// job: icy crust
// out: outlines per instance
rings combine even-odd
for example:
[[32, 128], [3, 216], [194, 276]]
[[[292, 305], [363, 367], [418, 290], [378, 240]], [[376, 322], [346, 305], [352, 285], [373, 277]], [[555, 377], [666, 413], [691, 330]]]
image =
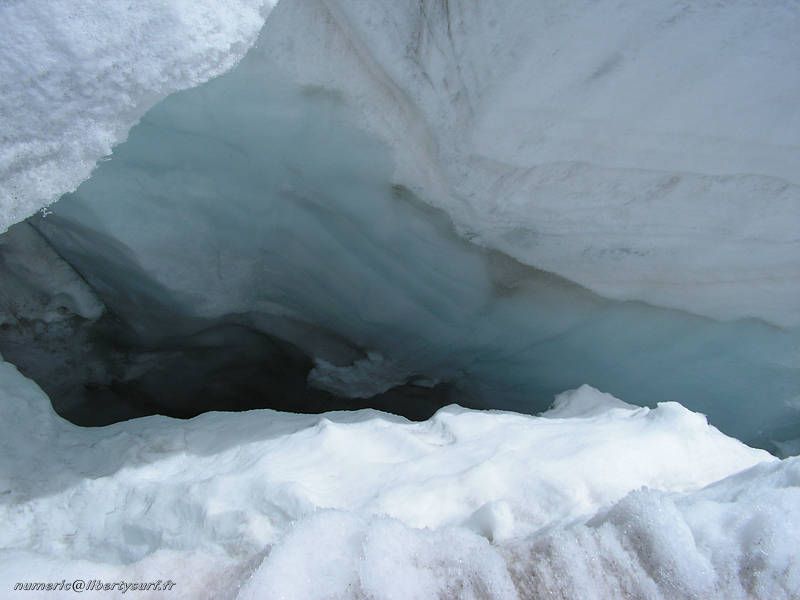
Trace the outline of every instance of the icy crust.
[[97, 160], [110, 153], [113, 145], [124, 139], [131, 126], [156, 102], [172, 92], [200, 83], [231, 68], [256, 38], [269, 8], [275, 3], [270, 0], [147, 0], [132, 2], [124, 0], [13, 0], [0, 3], [0, 120], [3, 132], [0, 141], [0, 232], [77, 187], [90, 174]]
[[268, 411], [209, 413], [185, 422], [154, 416], [98, 429], [78, 429], [54, 415], [44, 394], [7, 363], [0, 364], [0, 582], [5, 590], [17, 580], [59, 581], [63, 578], [144, 581], [172, 578], [175, 598], [506, 598], [527, 597], [600, 598], [620, 596], [656, 598], [793, 598], [800, 574], [795, 545], [800, 525], [800, 461], [780, 460], [748, 447], [710, 427], [703, 416], [670, 402], [653, 409], [632, 407], [587, 386], [559, 398], [557, 412], [538, 417], [446, 407], [427, 422], [416, 423], [375, 411], [298, 415]]
[[637, 300], [723, 319], [758, 317], [782, 326], [800, 325], [800, 239], [796, 234], [800, 216], [800, 64], [800, 5], [791, 0], [762, 3], [740, 0], [722, 3], [604, 1], [536, 2], [513, 0], [498, 3], [378, 2], [367, 0], [284, 1], [267, 21], [266, 50], [301, 82], [333, 89], [362, 113], [364, 125], [388, 141], [395, 151], [395, 180], [448, 212], [464, 236], [533, 266], [562, 275], [610, 299]]

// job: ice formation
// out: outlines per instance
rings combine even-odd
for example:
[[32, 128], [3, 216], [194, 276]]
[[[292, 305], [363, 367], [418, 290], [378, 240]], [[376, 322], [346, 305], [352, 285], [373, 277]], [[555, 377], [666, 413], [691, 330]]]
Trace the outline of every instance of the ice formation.
[[[175, 580], [172, 598], [719, 598], [800, 599], [800, 458], [777, 458], [745, 441], [786, 457], [800, 451], [800, 37], [800, 8], [794, 1], [702, 3], [599, 0], [478, 2], [353, 0], [212, 1], [12, 0], [0, 4], [0, 231], [0, 296], [0, 597], [20, 582]], [[260, 406], [293, 411], [207, 412], [187, 421], [162, 417]], [[332, 411], [330, 407], [380, 407], [426, 420], [415, 422], [378, 410]], [[46, 212], [20, 222], [61, 196]]]
[[[296, 81], [330, 91], [356, 107], [363, 126], [387, 142], [393, 151], [392, 179], [448, 213], [464, 236], [538, 268], [561, 275], [609, 298], [638, 300], [720, 318], [757, 317], [785, 327], [800, 325], [797, 223], [800, 110], [795, 99], [800, 86], [797, 6], [790, 0], [760, 5], [744, 0], [706, 6], [668, 0], [645, 7], [636, 2], [570, 2], [564, 5], [514, 0], [475, 6], [444, 2], [372, 2], [365, 0], [329, 0], [281, 3], [269, 20], [264, 52]], [[135, 8], [127, 2], [80, 2], [80, 6], [41, 0], [3, 4], [0, 75], [7, 84], [0, 99], [5, 126], [2, 150], [2, 229], [77, 186], [147, 108], [171, 92], [197, 84], [230, 68], [253, 41], [272, 2], [245, 0], [227, 3], [150, 1]]]
[[[688, 174], [650, 175], [642, 168], [608, 171], [585, 193], [573, 189], [568, 200], [553, 197], [574, 185], [591, 165], [570, 167], [540, 190], [514, 192], [549, 208], [540, 225], [567, 218], [584, 233], [554, 238], [578, 270], [588, 266], [611, 287], [620, 276], [654, 276], [668, 260], [653, 249], [628, 256], [613, 249], [576, 250], [596, 228], [574, 218], [577, 211], [601, 223], [598, 194], [613, 193], [627, 208], [608, 217], [607, 224], [642, 234], [631, 241], [641, 247], [667, 240], [684, 255], [669, 268], [684, 277], [704, 263], [714, 279], [679, 286], [686, 294], [707, 293], [722, 317], [727, 302], [743, 303], [756, 319], [722, 320], [708, 317], [700, 303], [690, 306], [699, 315], [664, 307], [674, 305], [656, 284], [632, 301], [612, 300], [547, 271], [521, 253], [465, 232], [464, 218], [481, 231], [493, 231], [494, 218], [451, 198], [408, 162], [417, 157], [430, 167], [457, 164], [438, 154], [466, 150], [466, 142], [406, 143], [367, 118], [373, 105], [388, 120], [394, 103], [370, 96], [365, 76], [375, 73], [336, 44], [345, 28], [337, 11], [316, 14], [322, 5], [287, 2], [275, 8], [254, 47], [234, 70], [197, 88], [173, 95], [151, 110], [92, 178], [30, 223], [100, 295], [110, 312], [129, 326], [131, 342], [121, 351], [138, 356], [129, 367], [119, 361], [92, 369], [85, 375], [95, 387], [135, 386], [151, 404], [163, 406], [167, 395], [174, 414], [190, 414], [208, 388], [175, 389], [146, 365], [167, 361], [165, 351], [217, 347], [223, 355], [238, 330], [265, 336], [309, 357], [309, 386], [339, 396], [365, 398], [405, 385], [418, 389], [437, 385], [451, 389], [450, 402], [530, 412], [545, 409], [554, 394], [588, 382], [638, 405], [673, 400], [705, 413], [726, 433], [771, 449], [800, 436], [798, 345], [800, 328], [776, 325], [793, 318], [800, 261], [794, 224], [799, 222], [797, 186], [751, 190], [744, 180], [723, 192], [716, 174], [687, 183]], [[37, 372], [0, 336], [0, 349], [55, 396], [83, 387], [83, 381], [60, 381], [58, 372]], [[656, 205], [648, 177], [676, 177], [687, 196], [661, 198]], [[399, 132], [438, 131], [448, 119], [429, 116], [430, 127], [403, 120]], [[765, 287], [729, 270], [754, 260]], [[296, 65], [285, 49], [300, 46], [301, 21], [313, 32]], [[682, 215], [670, 223], [679, 234], [644, 232], [640, 217], [654, 227], [666, 226], [666, 216]], [[390, 35], [374, 53], [390, 52], [401, 63], [407, 57]], [[229, 367], [205, 362], [199, 369], [185, 364], [169, 371], [223, 371]], [[772, 239], [736, 237], [759, 227], [775, 231]], [[767, 314], [762, 294], [792, 310]], [[497, 202], [495, 191], [473, 192], [474, 201]], [[460, 59], [466, 66], [484, 55], [475, 47]], [[680, 201], [700, 207], [704, 220], [680, 208]], [[311, 77], [318, 64], [328, 65], [326, 80]], [[91, 349], [77, 362], [98, 364]], [[596, 232], [613, 246], [616, 233]], [[200, 378], [194, 374], [179, 385], [194, 385]], [[453, 177], [452, 184], [467, 185], [467, 177]], [[780, 35], [769, 48], [784, 49]], [[420, 158], [429, 145], [439, 153]], [[496, 35], [510, 45], [514, 35]], [[713, 243], [714, 252], [695, 245]], [[522, 228], [527, 217], [512, 218]]]
[[[634, 0], [575, 1], [560, 3], [519, 0], [472, 4], [460, 2], [373, 2], [366, 0], [282, 3], [270, 20], [269, 53], [300, 82], [332, 89], [358, 107], [364, 125], [391, 143], [398, 180], [448, 213], [464, 236], [538, 268], [559, 274], [609, 298], [638, 300], [720, 318], [758, 317], [786, 327], [800, 325], [800, 242], [796, 234], [800, 218], [800, 83], [797, 3], [790, 0], [760, 3], [743, 0], [711, 4], [667, 0], [645, 5]], [[301, 27], [311, 43], [300, 43], [297, 32]]]

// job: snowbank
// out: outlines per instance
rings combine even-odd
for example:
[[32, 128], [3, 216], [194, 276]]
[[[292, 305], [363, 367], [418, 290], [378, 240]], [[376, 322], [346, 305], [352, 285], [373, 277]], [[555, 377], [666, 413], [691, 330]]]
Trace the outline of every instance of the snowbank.
[[208, 413], [186, 422], [154, 416], [99, 429], [80, 429], [56, 418], [38, 387], [5, 362], [0, 367], [0, 473], [3, 479], [0, 500], [0, 581], [5, 590], [16, 581], [73, 578], [116, 580], [174, 580], [177, 598], [235, 598], [242, 583], [241, 598], [324, 597], [426, 597], [457, 592], [460, 597], [513, 598], [548, 591], [559, 597], [591, 597], [618, 589], [680, 598], [698, 590], [708, 597], [789, 598], [798, 574], [797, 558], [789, 548], [800, 517], [800, 463], [795, 459], [781, 461], [721, 434], [698, 415], [672, 402], [653, 409], [632, 407], [586, 386], [559, 398], [557, 411], [538, 417], [446, 407], [427, 422], [416, 423], [375, 411], [305, 415], [272, 412]]
[[0, 232], [74, 189], [89, 176], [97, 161], [110, 153], [113, 145], [125, 138], [130, 127], [155, 103], [172, 92], [200, 83], [231, 68], [254, 41], [272, 4], [271, 0], [145, 0], [133, 3], [121, 0], [26, 0], [0, 3], [0, 119], [4, 133], [0, 142]]

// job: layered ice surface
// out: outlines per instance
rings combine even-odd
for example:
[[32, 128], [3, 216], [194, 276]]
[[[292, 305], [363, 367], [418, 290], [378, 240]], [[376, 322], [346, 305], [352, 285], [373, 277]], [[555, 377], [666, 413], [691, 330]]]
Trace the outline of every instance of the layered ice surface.
[[[6, 591], [17, 582], [57, 582], [78, 578], [127, 583], [162, 579], [176, 582], [171, 598], [530, 598], [535, 597], [748, 598], [791, 599], [800, 588], [800, 565], [796, 551], [800, 504], [800, 464], [796, 458], [780, 460], [723, 435], [701, 416], [671, 402], [652, 409], [633, 406], [586, 386], [559, 396], [552, 410], [538, 417], [446, 406], [428, 421], [415, 423], [385, 413], [366, 411], [300, 415], [263, 410], [244, 413], [209, 413], [185, 422], [156, 416], [98, 428], [79, 428], [57, 417], [42, 391], [5, 362], [0, 365], [0, 492], [0, 583]], [[85, 591], [87, 597], [107, 597], [108, 592]]]
[[[298, 81], [333, 89], [358, 108], [363, 124], [393, 146], [397, 180], [413, 187], [427, 201], [446, 210], [462, 234], [487, 247], [499, 249], [522, 262], [561, 275], [609, 298], [639, 300], [720, 318], [757, 317], [782, 326], [800, 325], [800, 242], [796, 234], [800, 220], [800, 43], [800, 11], [795, 1], [699, 3], [665, 0], [645, 5], [634, 0], [478, 3], [448, 2], [371, 2], [367, 0], [331, 0], [321, 3], [285, 2], [270, 17], [269, 51]], [[309, 33], [302, 44], [296, 32], [301, 25]]]
[[636, 301], [613, 301], [507, 255], [463, 239], [450, 216], [397, 180], [397, 149], [364, 127], [358, 111], [336, 90], [298, 83], [273, 59], [269, 23], [257, 44], [233, 71], [196, 89], [177, 94], [153, 108], [108, 161], [101, 164], [91, 179], [51, 208], [53, 213], [30, 222], [92, 287], [112, 313], [129, 324], [142, 344], [158, 348], [223, 325], [254, 330], [290, 343], [316, 362], [307, 380], [312, 386], [339, 395], [367, 398], [403, 384], [452, 386], [460, 403], [529, 412], [545, 409], [554, 394], [587, 382], [640, 405], [675, 400], [705, 413], [725, 432], [763, 446], [800, 437], [798, 331], [756, 319], [720, 320]]
[[[640, 404], [673, 399], [704, 412], [724, 431], [765, 446], [798, 438], [800, 266], [797, 110], [798, 8], [791, 2], [688, 7], [683, 3], [569, 3], [563, 6], [515, 1], [496, 4], [329, 2], [283, 2], [271, 13], [257, 46], [231, 73], [158, 104], [92, 178], [31, 225], [142, 347], [176, 346], [218, 327], [246, 329], [286, 343], [315, 363], [307, 381], [330, 394], [367, 398], [402, 385], [455, 387], [460, 401], [531, 412], [544, 407], [553, 393], [588, 382]], [[193, 85], [230, 67], [252, 42], [269, 4], [240, 1], [225, 10], [194, 2], [191, 11], [156, 1], [137, 13], [124, 3], [85, 4], [83, 28], [71, 28], [75, 9], [38, 2], [4, 4], [2, 67], [14, 84], [3, 89], [2, 106], [14, 128], [2, 139], [3, 227], [80, 182], [146, 108], [173, 90]], [[43, 300], [35, 272], [26, 282], [16, 272], [14, 284], [38, 304], [71, 295], [59, 289]], [[5, 352], [19, 363], [17, 335]]]
[[[274, 384], [282, 374], [320, 394], [368, 400], [404, 388], [439, 391], [461, 404], [518, 412], [476, 411], [450, 405], [417, 423], [374, 410], [304, 415], [267, 410], [206, 414], [184, 422], [154, 415], [99, 428], [80, 428], [58, 417], [40, 387], [0, 361], [0, 582], [5, 593], [18, 582], [175, 580], [175, 598], [797, 598], [800, 588], [800, 462], [776, 458], [727, 435], [791, 456], [800, 444], [800, 166], [798, 5], [793, 1], [711, 3], [607, 1], [473, 3], [352, 0], [282, 1], [241, 64], [214, 80], [179, 93], [231, 68], [254, 41], [270, 2], [17, 2], [0, 5], [0, 194], [0, 230], [87, 180], [45, 214], [16, 225], [0, 239], [0, 343], [6, 360], [47, 374], [41, 385], [58, 393], [100, 380], [127, 390], [149, 387], [183, 408], [206, 406], [192, 386], [202, 376], [230, 389], [257, 372]], [[142, 119], [88, 181], [92, 167]]]

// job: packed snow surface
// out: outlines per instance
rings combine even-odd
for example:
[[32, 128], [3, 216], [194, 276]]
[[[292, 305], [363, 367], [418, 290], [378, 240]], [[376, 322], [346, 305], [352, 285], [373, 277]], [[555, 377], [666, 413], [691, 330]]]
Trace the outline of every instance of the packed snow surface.
[[796, 552], [800, 520], [800, 459], [779, 460], [725, 436], [676, 402], [653, 409], [634, 407], [587, 386], [558, 396], [553, 409], [539, 417], [447, 407], [425, 422], [416, 423], [375, 411], [299, 415], [265, 410], [245, 413], [209, 413], [185, 422], [154, 416], [103, 428], [81, 429], [56, 417], [42, 391], [5, 362], [0, 365], [0, 584], [6, 594], [17, 581], [59, 581], [77, 578], [117, 581], [174, 580], [172, 598], [528, 598], [532, 597], [763, 598], [795, 598], [800, 586], [800, 559]]
[[0, 207], [0, 232], [76, 187], [89, 176], [97, 160], [111, 153], [112, 146], [125, 138], [130, 127], [155, 103], [176, 90], [194, 86], [231, 68], [254, 41], [273, 2], [267, 0], [153, 0], [12, 0], [0, 3]]

